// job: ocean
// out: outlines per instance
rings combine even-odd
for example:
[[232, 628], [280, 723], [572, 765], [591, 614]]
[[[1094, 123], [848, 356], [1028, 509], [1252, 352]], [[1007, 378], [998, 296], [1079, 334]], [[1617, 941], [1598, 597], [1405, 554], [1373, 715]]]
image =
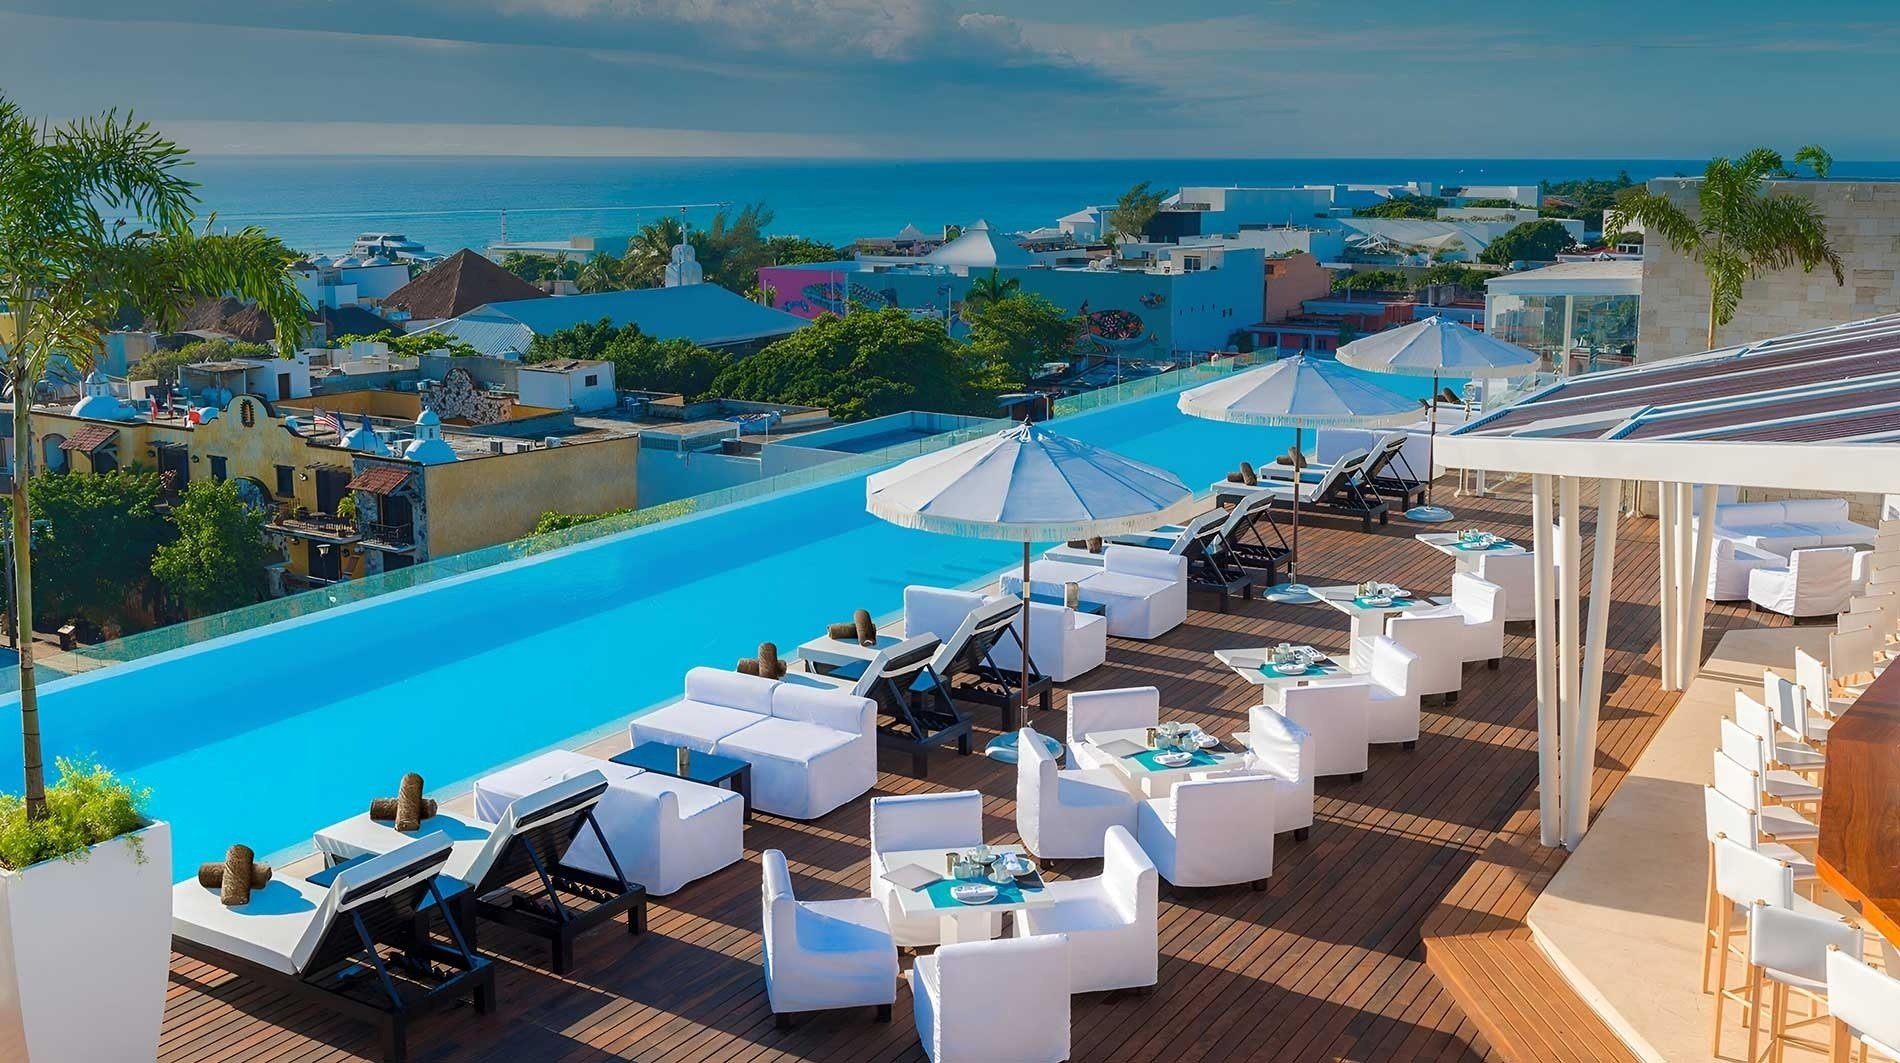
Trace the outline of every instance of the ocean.
[[[771, 231], [841, 244], [858, 237], [891, 235], [910, 223], [928, 232], [982, 218], [1006, 231], [1038, 227], [1091, 203], [1110, 202], [1136, 181], [1152, 181], [1157, 187], [1430, 181], [1442, 184], [1519, 184], [1630, 173], [1633, 178], [1700, 173], [1701, 160], [1313, 159], [903, 161], [680, 158], [196, 157], [190, 176], [201, 183], [201, 212], [216, 212], [218, 226], [261, 225], [304, 253], [340, 253], [360, 231], [398, 231], [438, 252], [485, 247], [499, 238], [504, 208], [510, 240], [556, 240], [591, 235], [603, 250], [623, 250], [627, 234], [659, 216], [676, 213], [703, 225], [721, 204], [767, 203], [777, 215]], [[1838, 163], [1836, 175], [1900, 177], [1900, 163]]]

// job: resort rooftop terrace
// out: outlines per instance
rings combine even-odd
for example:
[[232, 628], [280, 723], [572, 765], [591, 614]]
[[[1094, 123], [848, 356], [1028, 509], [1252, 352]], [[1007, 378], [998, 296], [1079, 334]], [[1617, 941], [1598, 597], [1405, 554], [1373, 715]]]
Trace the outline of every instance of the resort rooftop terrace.
[[[1426, 708], [1418, 748], [1376, 747], [1360, 782], [1321, 778], [1311, 837], [1300, 843], [1283, 836], [1265, 893], [1242, 886], [1194, 890], [1162, 886], [1159, 983], [1150, 994], [1081, 994], [1074, 1001], [1073, 1058], [1078, 1060], [1353, 1060], [1634, 1059], [1549, 965], [1521, 923], [1538, 892], [1567, 855], [1536, 844], [1536, 710], [1532, 639], [1525, 627], [1508, 631], [1501, 669], [1470, 671], [1456, 701]], [[872, 1023], [861, 1010], [805, 1016], [788, 1032], [775, 1027], [759, 976], [759, 852], [785, 851], [799, 895], [807, 900], [864, 896], [869, 797], [976, 789], [991, 841], [1013, 841], [1016, 769], [981, 757], [936, 756], [927, 781], [903, 774], [907, 759], [881, 754], [875, 789], [814, 821], [798, 822], [761, 814], [745, 829], [745, 859], [650, 905], [648, 933], [636, 938], [607, 929], [583, 936], [565, 976], [548, 971], [540, 942], [499, 926], [484, 930], [483, 946], [500, 965], [498, 1009], [425, 1019], [410, 1033], [411, 1058], [436, 1063], [822, 1059], [858, 1063], [922, 1058], [903, 990], [892, 1023]], [[1245, 726], [1258, 692], [1212, 658], [1212, 650], [1280, 642], [1308, 642], [1337, 651], [1346, 645], [1346, 617], [1330, 608], [1237, 600], [1228, 614], [1197, 594], [1187, 624], [1151, 641], [1111, 640], [1107, 665], [1057, 693], [1054, 710], [1029, 721], [1049, 734], [1061, 735], [1066, 690], [1156, 685], [1164, 719], [1188, 719], [1223, 737]], [[231, 1060], [318, 1063], [375, 1058], [380, 1044], [371, 1029], [313, 1009], [213, 967], [175, 956], [160, 1059], [196, 1063]], [[1655, 521], [1626, 517], [1592, 807], [1600, 807], [1677, 699], [1657, 679]], [[1377, 577], [1444, 594], [1452, 572], [1443, 555], [1411, 541], [1416, 529], [1397, 521], [1364, 534], [1356, 523], [1321, 519], [1303, 532], [1304, 576], [1315, 585]], [[1530, 507], [1511, 484], [1503, 497], [1459, 499], [1460, 519], [1526, 541]], [[1709, 634], [1780, 619], [1711, 604]], [[527, 751], [534, 741], [504, 726], [488, 736], [494, 760]], [[1099, 870], [1100, 861], [1062, 861], [1056, 874], [1076, 878]], [[626, 747], [624, 728], [590, 748], [602, 755]], [[994, 735], [995, 713], [979, 713], [977, 747]], [[729, 622], [749, 633], [764, 624], [735, 610]], [[685, 662], [656, 662], [673, 682]]]

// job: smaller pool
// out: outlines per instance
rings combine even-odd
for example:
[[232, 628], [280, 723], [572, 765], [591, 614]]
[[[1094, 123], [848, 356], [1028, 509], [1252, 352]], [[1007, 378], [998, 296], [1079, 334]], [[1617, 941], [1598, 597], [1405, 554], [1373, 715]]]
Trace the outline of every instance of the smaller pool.
[[789, 437], [771, 445], [837, 453], [864, 454], [985, 423], [984, 418], [917, 411], [910, 411]]
[[[18, 652], [11, 648], [0, 647], [0, 694], [10, 693], [18, 690]], [[66, 672], [36, 662], [35, 669], [36, 684], [43, 685], [67, 676]]]

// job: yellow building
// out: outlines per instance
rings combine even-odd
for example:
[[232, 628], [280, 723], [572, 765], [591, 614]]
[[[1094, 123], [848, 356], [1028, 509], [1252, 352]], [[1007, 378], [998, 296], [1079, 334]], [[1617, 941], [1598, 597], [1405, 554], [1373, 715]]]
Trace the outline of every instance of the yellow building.
[[374, 431], [366, 421], [340, 435], [314, 418], [279, 414], [255, 395], [236, 395], [223, 410], [156, 409], [128, 404], [112, 396], [103, 376], [88, 378], [82, 398], [71, 406], [39, 405], [32, 414], [32, 451], [38, 472], [85, 474], [133, 466], [157, 469], [172, 492], [197, 479], [236, 480], [244, 500], [267, 510], [269, 535], [283, 552], [286, 590], [370, 574], [524, 537], [544, 512], [592, 513], [635, 507], [639, 438], [635, 433], [585, 432], [557, 442], [444, 434], [439, 419], [425, 409], [407, 429]]

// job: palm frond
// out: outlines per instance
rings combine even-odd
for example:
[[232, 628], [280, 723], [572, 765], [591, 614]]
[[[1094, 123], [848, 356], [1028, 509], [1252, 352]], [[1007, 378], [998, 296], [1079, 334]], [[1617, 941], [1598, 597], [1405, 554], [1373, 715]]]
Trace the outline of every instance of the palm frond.
[[1605, 228], [1613, 238], [1624, 235], [1625, 227], [1633, 223], [1662, 238], [1679, 252], [1693, 259], [1700, 259], [1703, 240], [1701, 232], [1693, 218], [1665, 196], [1640, 188], [1619, 199], [1614, 207], [1606, 213]]

